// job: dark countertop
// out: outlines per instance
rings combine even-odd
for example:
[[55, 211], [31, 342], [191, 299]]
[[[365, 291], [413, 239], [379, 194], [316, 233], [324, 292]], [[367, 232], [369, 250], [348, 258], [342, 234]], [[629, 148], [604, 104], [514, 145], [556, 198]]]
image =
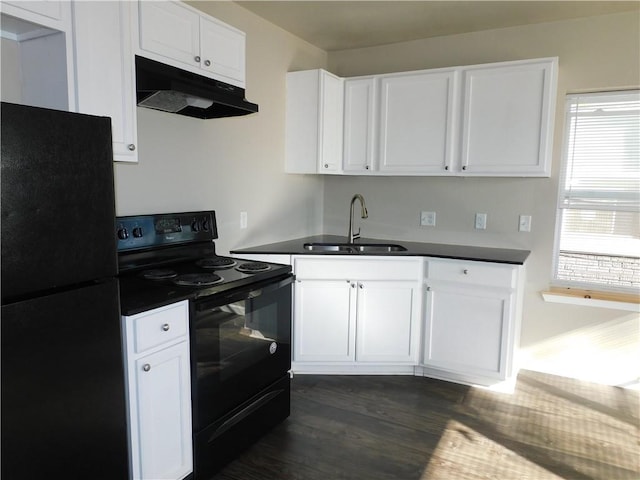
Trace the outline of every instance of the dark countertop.
[[274, 254], [297, 255], [318, 255], [341, 256], [345, 255], [356, 256], [360, 255], [383, 256], [414, 256], [443, 258], [523, 265], [531, 252], [527, 250], [496, 248], [448, 244], [442, 244], [385, 240], [366, 238], [362, 238], [355, 243], [364, 244], [395, 244], [404, 246], [408, 251], [396, 252], [373, 253], [325, 252], [311, 251], [304, 248], [304, 243], [347, 243], [346, 237], [334, 235], [317, 235], [269, 244], [232, 250], [232, 254]]

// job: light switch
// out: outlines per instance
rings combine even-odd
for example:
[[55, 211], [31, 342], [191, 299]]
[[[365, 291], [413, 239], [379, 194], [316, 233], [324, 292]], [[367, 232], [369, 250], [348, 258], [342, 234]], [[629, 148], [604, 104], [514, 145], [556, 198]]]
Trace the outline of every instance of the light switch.
[[519, 218], [519, 231], [522, 232], [530, 232], [531, 230], [531, 216], [529, 215], [520, 215]]
[[479, 229], [483, 230], [486, 229], [487, 215], [486, 213], [476, 213], [475, 218], [475, 229]]
[[246, 229], [247, 227], [248, 220], [246, 211], [242, 211], [241, 213], [240, 211], [240, 228], [242, 229]]
[[436, 224], [436, 212], [432, 212], [422, 211], [421, 214], [420, 221], [420, 225], [423, 226], [435, 226]]

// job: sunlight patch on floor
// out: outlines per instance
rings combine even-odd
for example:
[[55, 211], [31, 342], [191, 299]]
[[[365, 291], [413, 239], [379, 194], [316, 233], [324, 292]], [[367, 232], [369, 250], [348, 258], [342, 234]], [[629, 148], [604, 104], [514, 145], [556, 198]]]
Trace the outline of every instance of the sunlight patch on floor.
[[512, 480], [537, 479], [543, 479], [553, 480], [562, 478], [526, 459], [516, 453], [459, 422], [455, 421], [450, 421], [420, 480], [455, 479], [508, 479]]
[[444, 479], [551, 479], [566, 478], [567, 471], [572, 473], [569, 478], [640, 479], [640, 459], [637, 454], [637, 446], [640, 441], [639, 400], [637, 393], [578, 380], [526, 371], [519, 374], [515, 392], [511, 396], [473, 387], [457, 407], [454, 419], [449, 421], [420, 480]]

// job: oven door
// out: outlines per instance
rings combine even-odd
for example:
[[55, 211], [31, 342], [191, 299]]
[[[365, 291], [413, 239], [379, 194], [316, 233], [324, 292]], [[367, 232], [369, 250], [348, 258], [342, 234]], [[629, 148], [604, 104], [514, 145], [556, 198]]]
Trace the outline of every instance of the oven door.
[[293, 274], [283, 278], [267, 280], [238, 289], [194, 300], [192, 305], [191, 326], [193, 405], [194, 431], [199, 431], [246, 401], [282, 377], [291, 368], [291, 309]]

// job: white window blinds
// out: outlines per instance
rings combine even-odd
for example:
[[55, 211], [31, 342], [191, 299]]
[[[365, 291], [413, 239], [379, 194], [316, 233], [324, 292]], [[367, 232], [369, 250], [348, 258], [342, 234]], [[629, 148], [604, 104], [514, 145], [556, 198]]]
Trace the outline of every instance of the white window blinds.
[[[556, 280], [607, 286], [626, 289], [640, 287], [640, 272], [637, 268], [640, 249], [640, 90], [591, 94], [571, 95], [567, 97], [565, 149], [558, 204], [559, 234], [556, 244]], [[625, 268], [611, 269], [613, 261]]]

